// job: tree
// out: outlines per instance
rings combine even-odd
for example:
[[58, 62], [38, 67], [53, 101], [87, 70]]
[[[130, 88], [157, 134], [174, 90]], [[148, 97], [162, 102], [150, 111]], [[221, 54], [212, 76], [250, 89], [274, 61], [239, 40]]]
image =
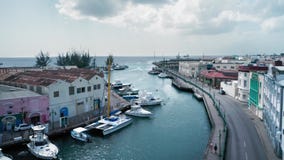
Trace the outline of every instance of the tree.
[[36, 67], [38, 67], [42, 68], [47, 66], [51, 61], [51, 60], [48, 53], [46, 52], [47, 53], [43, 53], [41, 50], [39, 54], [38, 55], [37, 57], [36, 55]]
[[79, 68], [88, 68], [90, 66], [91, 58], [89, 55], [89, 52], [82, 51], [78, 51], [74, 50], [71, 52], [66, 52], [66, 54], [60, 54], [57, 58], [57, 65], [60, 66], [74, 65], [78, 67]]

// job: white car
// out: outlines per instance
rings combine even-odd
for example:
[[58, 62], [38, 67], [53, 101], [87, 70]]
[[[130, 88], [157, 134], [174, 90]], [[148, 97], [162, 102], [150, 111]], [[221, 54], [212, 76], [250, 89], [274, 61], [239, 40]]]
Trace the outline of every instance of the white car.
[[31, 129], [31, 125], [24, 123], [20, 124], [19, 125], [14, 127], [14, 131], [21, 131]]

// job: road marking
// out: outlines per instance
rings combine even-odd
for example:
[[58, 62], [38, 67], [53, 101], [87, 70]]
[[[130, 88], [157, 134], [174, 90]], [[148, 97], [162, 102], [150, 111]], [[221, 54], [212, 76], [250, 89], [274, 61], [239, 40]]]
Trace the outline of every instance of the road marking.
[[244, 147], [246, 147], [246, 142], [244, 140]]
[[246, 151], [245, 154], [245, 159], [248, 160], [248, 156]]

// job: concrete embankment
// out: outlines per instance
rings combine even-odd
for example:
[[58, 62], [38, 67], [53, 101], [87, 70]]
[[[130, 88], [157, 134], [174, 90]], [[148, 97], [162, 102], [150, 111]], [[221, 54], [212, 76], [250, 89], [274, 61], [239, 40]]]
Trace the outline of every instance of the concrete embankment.
[[194, 91], [199, 93], [203, 98], [203, 100], [208, 117], [211, 127], [211, 132], [210, 134], [208, 143], [204, 154], [204, 159], [209, 160], [225, 159], [224, 158], [226, 146], [227, 130], [226, 122], [224, 117], [219, 108], [219, 104], [217, 103], [215, 99], [210, 93], [210, 89], [205, 86], [199, 86], [197, 82], [193, 83], [190, 78], [185, 77], [173, 71], [167, 71], [167, 74], [171, 74], [174, 78], [175, 82], [174, 82], [176, 87], [181, 89], [184, 90], [184, 88], [190, 88]]

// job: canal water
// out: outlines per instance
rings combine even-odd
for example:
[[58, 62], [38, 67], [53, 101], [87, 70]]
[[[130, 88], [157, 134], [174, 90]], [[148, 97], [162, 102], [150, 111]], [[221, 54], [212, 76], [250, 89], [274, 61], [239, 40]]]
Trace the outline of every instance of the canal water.
[[[209, 137], [210, 131], [210, 127], [206, 112], [203, 103], [196, 100], [190, 93], [180, 91], [171, 86], [171, 79], [161, 79], [156, 76], [150, 75], [147, 73], [152, 67], [153, 58], [132, 58], [125, 58], [114, 59], [116, 63], [129, 65], [129, 69], [118, 71], [112, 71], [111, 76], [111, 81], [118, 80], [132, 83], [137, 89], [150, 91], [164, 100], [162, 106], [143, 107], [150, 111], [155, 115], [151, 118], [137, 118], [133, 117], [133, 123], [127, 127], [106, 137], [92, 135], [92, 143], [83, 143], [73, 140], [69, 134], [50, 140], [58, 146], [60, 150], [59, 154], [59, 158], [65, 160], [75, 160], [79, 159], [84, 160], [102, 159], [143, 160], [154, 160], [158, 159], [169, 160], [176, 159], [180, 160], [187, 159], [202, 159]], [[32, 159], [31, 154], [24, 156], [16, 156], [17, 159]], [[21, 147], [12, 153], [24, 151], [25, 147]], [[104, 60], [102, 58], [98, 64], [103, 64]]]

